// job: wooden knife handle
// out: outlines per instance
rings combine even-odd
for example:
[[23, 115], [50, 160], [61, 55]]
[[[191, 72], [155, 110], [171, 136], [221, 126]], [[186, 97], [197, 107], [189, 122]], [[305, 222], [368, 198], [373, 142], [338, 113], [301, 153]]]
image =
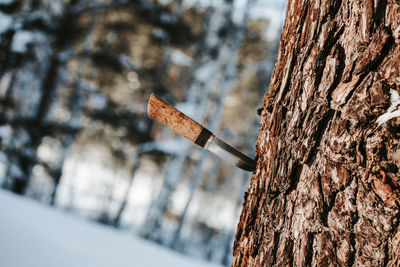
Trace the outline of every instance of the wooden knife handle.
[[165, 125], [169, 127], [177, 133], [183, 136], [193, 142], [197, 143], [198, 138], [203, 129], [207, 130], [201, 125], [170, 105], [165, 102], [159, 98], [154, 94], [152, 94], [149, 99], [148, 106], [148, 116], [159, 121]]

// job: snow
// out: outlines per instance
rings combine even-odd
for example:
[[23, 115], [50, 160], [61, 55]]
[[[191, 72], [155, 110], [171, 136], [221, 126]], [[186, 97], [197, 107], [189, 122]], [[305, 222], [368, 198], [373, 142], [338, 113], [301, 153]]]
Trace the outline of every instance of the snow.
[[12, 21], [13, 23], [12, 17], [5, 14], [1, 12], [0, 13], [0, 34], [7, 30], [8, 29], [12, 26]]
[[214, 62], [211, 61], [204, 64], [197, 69], [195, 73], [195, 76], [198, 81], [205, 83], [209, 82], [211, 76], [212, 77], [216, 75], [212, 75], [218, 73], [218, 65]]
[[197, 119], [199, 114], [199, 108], [197, 104], [193, 101], [189, 101], [191, 102], [184, 102], [178, 103], [175, 105], [176, 109], [177, 109], [186, 115], [194, 119]]
[[107, 105], [108, 100], [106, 96], [104, 94], [100, 93], [95, 93], [97, 94], [91, 94], [88, 100], [88, 104], [90, 108], [98, 110], [100, 110], [104, 109]]
[[34, 34], [30, 31], [26, 31], [20, 30], [22, 31], [17, 31], [13, 37], [11, 48], [12, 51], [21, 53], [25, 53], [27, 49], [27, 45], [30, 43], [34, 42], [34, 38], [35, 38]]
[[286, 7], [286, 1], [278, 0], [273, 1], [260, 1], [258, 5], [252, 6], [250, 14], [253, 19], [263, 18], [268, 20], [270, 24], [265, 34], [267, 36], [263, 37], [267, 40], [275, 40], [279, 38], [281, 33], [285, 17], [284, 14]]
[[[284, 15], [285, 13], [287, 1], [285, 0], [256, 0], [251, 3], [249, 15], [251, 19], [267, 19], [270, 24], [268, 28], [265, 33], [265, 40], [275, 40], [279, 38], [283, 25], [285, 17]], [[206, 8], [213, 7], [218, 8], [224, 5], [224, 1], [220, 0], [186, 0], [182, 2], [184, 6], [189, 7], [193, 6], [198, 7]], [[235, 0], [233, 6], [232, 16], [234, 23], [239, 23], [243, 19], [245, 7], [248, 1], [246, 0]], [[170, 2], [170, 0], [164, 0], [162, 1]]]
[[42, 206], [25, 198], [17, 196], [0, 189], [0, 212], [2, 216], [0, 222], [0, 266], [7, 267], [45, 267], [49, 266], [68, 267], [73, 266], [77, 267], [128, 266], [186, 266], [195, 267], [217, 266], [185, 257], [167, 249], [132, 236], [117, 230], [78, 218], [69, 216], [61, 211]]
[[42, 0], [43, 3], [41, 4], [47, 9], [50, 14], [61, 15], [64, 9], [64, 7], [65, 1], [61, 0]]
[[170, 139], [158, 140], [144, 143], [140, 145], [141, 152], [145, 152], [152, 151], [154, 150], [173, 155], [183, 154], [186, 148], [187, 150], [187, 146], [189, 142], [184, 142], [186, 143], [182, 144], [182, 138], [177, 138], [179, 139]]
[[391, 95], [390, 101], [391, 103], [391, 105], [385, 113], [377, 118], [376, 123], [380, 126], [391, 119], [398, 117], [400, 117], [400, 98], [399, 93], [395, 90], [391, 89], [390, 91]]
[[14, 0], [0, 0], [0, 4], [3, 5], [9, 5], [13, 3], [14, 2], [16, 1]]
[[127, 75], [127, 79], [128, 79], [130, 83], [130, 87], [134, 90], [135, 90], [139, 89], [140, 85], [140, 82], [138, 74], [134, 71], [129, 71]]
[[13, 129], [12, 128], [10, 125], [3, 125], [5, 126], [0, 126], [0, 139], [3, 144], [9, 144], [12, 140]]
[[176, 50], [173, 50], [171, 54], [171, 58], [172, 62], [178, 65], [187, 66], [189, 66], [190, 67], [192, 63], [192, 58], [179, 50], [175, 49]]
[[0, 97], [3, 98], [6, 96], [7, 92], [12, 81], [13, 75], [11, 72], [7, 72], [3, 74], [3, 75], [0, 79]]
[[233, 4], [234, 5], [232, 13], [233, 13], [232, 16], [233, 21], [238, 24], [242, 23], [242, 21], [245, 15], [246, 9], [247, 0], [235, 0]]

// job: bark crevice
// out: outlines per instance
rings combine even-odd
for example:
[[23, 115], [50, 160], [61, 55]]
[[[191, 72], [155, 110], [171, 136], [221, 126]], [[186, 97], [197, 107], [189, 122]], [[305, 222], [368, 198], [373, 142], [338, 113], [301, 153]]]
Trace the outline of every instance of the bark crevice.
[[390, 28], [383, 26], [383, 30], [386, 35], [385, 37], [387, 38], [385, 42], [383, 43], [382, 48], [376, 56], [376, 57], [362, 67], [360, 71], [357, 74], [367, 73], [371, 71], [375, 71], [377, 68], [382, 62], [386, 57], [395, 42]]
[[292, 168], [291, 173], [289, 177], [289, 188], [285, 191], [284, 195], [286, 196], [290, 194], [293, 190], [295, 190], [299, 182], [300, 176], [303, 168], [303, 164], [299, 164], [297, 161]]
[[356, 240], [354, 232], [351, 232], [349, 235], [349, 239], [351, 247], [349, 253], [349, 255], [347, 265], [349, 267], [353, 266], [355, 262], [356, 254]]
[[310, 168], [313, 163], [319, 150], [320, 149], [318, 149], [320, 145], [325, 132], [334, 115], [335, 111], [333, 109], [329, 109], [318, 122], [316, 130], [314, 134], [313, 135], [312, 140], [315, 140], [314, 143], [310, 149], [310, 152], [305, 163], [306, 163]]
[[387, 267], [386, 266], [388, 265], [389, 259], [389, 241], [386, 241], [384, 247], [384, 253], [383, 266]]
[[370, 30], [371, 33], [374, 33], [377, 26], [381, 25], [386, 13], [387, 4], [387, 0], [379, 0], [377, 4], [377, 6], [373, 15], [373, 17], [374, 23], [371, 23]]
[[332, 49], [337, 43], [339, 39], [343, 33], [345, 29], [343, 25], [337, 32], [337, 27], [339, 27], [334, 22], [333, 28], [329, 33], [322, 50], [318, 56], [315, 71], [315, 77], [314, 86], [317, 90], [321, 82], [325, 68], [327, 58], [330, 53]]
[[275, 231], [274, 234], [273, 238], [274, 240], [274, 244], [272, 250], [272, 254], [273, 258], [271, 266], [275, 265], [275, 264], [277, 260], [277, 252], [279, 245], [279, 244], [281, 233], [280, 231]]
[[307, 242], [306, 251], [305, 262], [305, 266], [312, 266], [313, 253], [313, 249], [314, 239], [315, 234], [311, 232], [310, 231], [307, 235]]
[[336, 89], [340, 82], [342, 78], [344, 72], [345, 64], [345, 57], [346, 59], [345, 51], [342, 45], [338, 43], [336, 45], [335, 53], [337, 56], [338, 61], [339, 61], [335, 69], [335, 74], [332, 82], [327, 91], [327, 100], [330, 105], [331, 105], [332, 95], [333, 91]]

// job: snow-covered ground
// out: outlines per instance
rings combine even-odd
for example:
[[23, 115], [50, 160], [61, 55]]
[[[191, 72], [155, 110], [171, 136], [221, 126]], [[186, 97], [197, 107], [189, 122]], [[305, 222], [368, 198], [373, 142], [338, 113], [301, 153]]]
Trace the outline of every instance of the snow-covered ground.
[[20, 197], [0, 189], [0, 266], [5, 267], [88, 267], [116, 266], [121, 267], [128, 266], [132, 267], [171, 266], [178, 267], [217, 266], [211, 264], [188, 258], [172, 251], [143, 240], [126, 233], [79, 218], [71, 216], [62, 211], [43, 206], [26, 198]]

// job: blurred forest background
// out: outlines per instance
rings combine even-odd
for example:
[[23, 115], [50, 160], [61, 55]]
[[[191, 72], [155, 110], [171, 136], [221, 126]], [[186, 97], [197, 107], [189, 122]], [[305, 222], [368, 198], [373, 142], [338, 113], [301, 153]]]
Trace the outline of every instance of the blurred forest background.
[[160, 124], [147, 118], [146, 109], [148, 97], [153, 92], [252, 157], [258, 130], [257, 108], [261, 108], [261, 100], [268, 87], [284, 17], [286, 0], [69, 0], [0, 0], [0, 184], [2, 188], [47, 204], [151, 240], [186, 254], [226, 265], [230, 265], [232, 245], [244, 194], [252, 174], [224, 163], [206, 151], [200, 149]]

